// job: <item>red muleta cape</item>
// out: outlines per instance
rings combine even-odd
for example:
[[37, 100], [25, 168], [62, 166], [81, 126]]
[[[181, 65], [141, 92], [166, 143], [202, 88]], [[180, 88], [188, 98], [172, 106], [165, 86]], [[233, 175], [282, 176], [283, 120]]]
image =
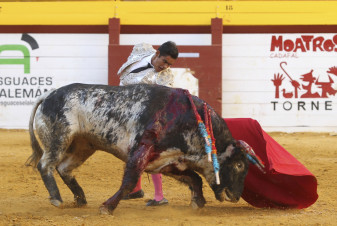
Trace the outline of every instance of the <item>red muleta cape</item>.
[[256, 207], [265, 208], [296, 208], [300, 209], [308, 207], [314, 203], [318, 199], [317, 188], [317, 181], [314, 175], [304, 166], [263, 130], [257, 121], [249, 118], [237, 118], [233, 119], [224, 119], [234, 139], [239, 140], [243, 140], [249, 144], [264, 163], [266, 174], [264, 174], [255, 167], [251, 165], [245, 181], [245, 185], [242, 197], [248, 203]]

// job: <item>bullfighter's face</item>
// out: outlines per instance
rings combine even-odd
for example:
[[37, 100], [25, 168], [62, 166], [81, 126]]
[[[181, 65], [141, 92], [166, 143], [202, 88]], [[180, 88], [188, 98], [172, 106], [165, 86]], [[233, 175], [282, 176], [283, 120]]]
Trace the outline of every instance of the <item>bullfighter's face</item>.
[[169, 55], [165, 56], [160, 56], [160, 54], [158, 50], [155, 55], [153, 57], [151, 61], [152, 65], [153, 65], [155, 70], [158, 72], [159, 72], [168, 68], [175, 63], [176, 59], [174, 59], [170, 56]]

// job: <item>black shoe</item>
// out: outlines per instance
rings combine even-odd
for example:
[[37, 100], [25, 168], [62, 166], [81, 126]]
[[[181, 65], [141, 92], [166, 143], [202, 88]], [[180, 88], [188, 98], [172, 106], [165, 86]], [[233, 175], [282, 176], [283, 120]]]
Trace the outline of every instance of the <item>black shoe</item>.
[[168, 204], [168, 200], [164, 198], [162, 200], [158, 201], [154, 200], [154, 199], [147, 202], [146, 206], [157, 206], [166, 205]]
[[138, 191], [133, 193], [130, 193], [122, 198], [124, 200], [135, 199], [139, 198], [143, 198], [144, 196], [144, 192], [142, 189]]

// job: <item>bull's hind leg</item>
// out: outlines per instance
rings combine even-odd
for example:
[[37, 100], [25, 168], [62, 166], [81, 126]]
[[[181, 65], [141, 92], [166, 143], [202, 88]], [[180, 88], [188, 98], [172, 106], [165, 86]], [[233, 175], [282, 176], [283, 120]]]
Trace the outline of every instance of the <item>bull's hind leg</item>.
[[41, 175], [43, 181], [49, 193], [50, 197], [49, 196], [51, 204], [57, 207], [60, 207], [62, 203], [63, 202], [58, 188], [53, 174], [55, 167], [52, 166], [52, 164], [47, 164], [43, 161], [44, 159], [42, 158], [38, 164], [37, 167]]
[[202, 186], [202, 180], [200, 176], [196, 173], [193, 171], [188, 169], [184, 170], [182, 170], [178, 169], [175, 165], [169, 165], [161, 170], [162, 173], [166, 175], [170, 176], [188, 185], [190, 190], [191, 190], [191, 205], [193, 209], [203, 208], [206, 202], [206, 201], [203, 195]]
[[[40, 173], [43, 181], [48, 191], [50, 196], [50, 200], [51, 204], [59, 208], [63, 202], [58, 188], [54, 176], [54, 171], [63, 158], [65, 153], [69, 146], [71, 141], [70, 134], [66, 134], [63, 136], [57, 136], [54, 134], [62, 134], [57, 131], [52, 135], [42, 130], [39, 133], [39, 137], [43, 137], [45, 150], [37, 166]], [[49, 134], [48, 136], [44, 136], [40, 134]]]
[[86, 205], [87, 203], [84, 192], [80, 185], [78, 183], [76, 179], [72, 176], [70, 172], [62, 171], [61, 172], [58, 168], [57, 171], [64, 182], [72, 192], [74, 195], [74, 200], [76, 205], [80, 207]]
[[57, 167], [57, 171], [64, 182], [72, 192], [74, 195], [74, 199], [75, 203], [78, 207], [83, 206], [87, 204], [86, 198], [83, 190], [75, 178], [72, 174], [73, 169], [78, 167], [84, 163], [95, 151], [91, 146], [88, 141], [82, 138], [76, 138], [72, 143], [68, 149], [64, 158], [61, 163]]

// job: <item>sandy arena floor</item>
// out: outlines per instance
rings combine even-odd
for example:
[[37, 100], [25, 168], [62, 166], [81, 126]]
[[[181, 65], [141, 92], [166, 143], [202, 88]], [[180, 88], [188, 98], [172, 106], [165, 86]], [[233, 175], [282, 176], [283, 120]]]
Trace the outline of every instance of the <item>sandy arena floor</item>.
[[72, 208], [73, 195], [57, 174], [56, 178], [65, 206], [62, 210], [49, 204], [48, 195], [38, 172], [23, 165], [31, 153], [28, 131], [18, 130], [0, 130], [0, 184], [1, 188], [0, 199], [0, 225], [147, 225], [177, 225], [181, 226], [194, 225], [337, 225], [337, 135], [325, 133], [296, 133], [292, 134], [280, 133], [269, 133], [275, 139], [310, 170], [317, 177], [319, 200], [308, 209], [296, 210], [259, 209], [251, 206], [241, 199], [238, 203], [234, 204], [226, 202], [222, 203], [217, 201], [208, 185], [204, 184], [204, 194], [207, 201], [205, 208], [198, 210], [193, 210], [189, 207], [190, 193], [187, 187], [168, 177], [163, 178], [164, 195], [170, 202], [168, 206], [154, 207], [145, 207], [145, 201], [152, 198], [153, 192], [152, 181], [148, 179], [147, 173], [143, 175], [143, 188], [146, 193], [144, 199], [121, 201], [113, 216], [100, 215], [98, 211], [100, 204], [115, 193], [120, 185], [124, 163], [113, 156], [102, 152], [97, 152], [74, 173], [79, 183], [86, 193], [88, 205], [82, 208]]

